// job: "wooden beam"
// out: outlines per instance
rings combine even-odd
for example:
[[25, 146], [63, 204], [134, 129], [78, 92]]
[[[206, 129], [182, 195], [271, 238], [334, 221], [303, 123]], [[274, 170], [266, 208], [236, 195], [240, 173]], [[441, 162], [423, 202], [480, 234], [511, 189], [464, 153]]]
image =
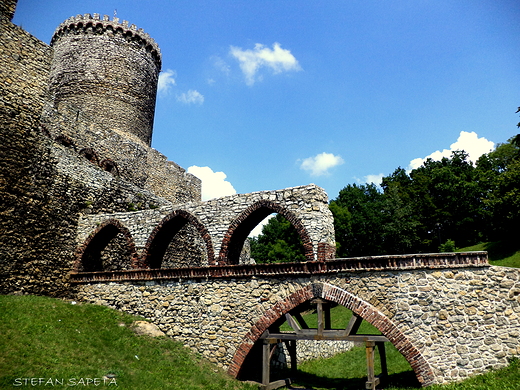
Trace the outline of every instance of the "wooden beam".
[[363, 320], [362, 317], [358, 316], [357, 314], [353, 313], [353, 314], [346, 329], [345, 330], [345, 334], [348, 335], [355, 335], [357, 332]]
[[318, 336], [322, 336], [323, 335], [324, 327], [323, 305], [323, 303], [321, 299], [317, 299], [316, 301], [317, 307], [317, 332]]
[[294, 313], [293, 315], [299, 323], [302, 329], [309, 329], [308, 325], [307, 324], [301, 314], [302, 313]]
[[384, 335], [362, 334], [346, 335], [344, 330], [340, 329], [334, 330], [324, 330], [322, 335], [317, 334], [317, 329], [304, 329], [297, 332], [271, 333], [266, 333], [260, 337], [263, 339], [275, 340], [344, 340], [362, 342], [368, 341], [381, 342], [387, 342], [389, 341]]
[[265, 339], [262, 345], [262, 385], [266, 386], [269, 385], [270, 381], [270, 343], [266, 340]]
[[287, 379], [278, 380], [270, 383], [267, 385], [263, 385], [263, 384], [259, 386], [260, 390], [271, 390], [279, 388], [284, 386], [288, 386], [291, 384], [291, 380], [287, 378]]
[[286, 313], [286, 319], [289, 325], [290, 326], [292, 327], [296, 334], [300, 334], [303, 331], [291, 315], [290, 313]]
[[380, 358], [381, 366], [382, 371], [381, 376], [385, 378], [385, 380], [388, 375], [388, 372], [386, 356], [385, 346], [384, 342], [376, 342]]

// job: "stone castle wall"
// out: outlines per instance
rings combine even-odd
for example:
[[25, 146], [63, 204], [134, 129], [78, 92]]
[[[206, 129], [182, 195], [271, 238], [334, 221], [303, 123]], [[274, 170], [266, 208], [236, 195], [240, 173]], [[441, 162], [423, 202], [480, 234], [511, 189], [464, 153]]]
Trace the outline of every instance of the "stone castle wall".
[[75, 107], [61, 103], [59, 110], [49, 103], [43, 106], [42, 124], [53, 140], [66, 145], [71, 149], [87, 158], [91, 156], [91, 161], [104, 169], [111, 168], [114, 174], [138, 187], [145, 189], [173, 203], [183, 203], [201, 199], [201, 183], [199, 179], [172, 161], [168, 161], [166, 157], [156, 150], [145, 145], [138, 138], [127, 133], [109, 128], [101, 116], [91, 116]]
[[[183, 201], [200, 199], [200, 180], [190, 175], [132, 134], [96, 125], [96, 120], [86, 119], [76, 110], [72, 116], [58, 112], [51, 102], [48, 87], [53, 58], [53, 49], [11, 22], [17, 1], [6, 1], [0, 7], [0, 172], [0, 293], [20, 292], [53, 295], [71, 294], [67, 275], [73, 266], [77, 226], [81, 215], [119, 212], [165, 206], [171, 203], [166, 198]], [[106, 144], [101, 148], [100, 136], [105, 137]]]

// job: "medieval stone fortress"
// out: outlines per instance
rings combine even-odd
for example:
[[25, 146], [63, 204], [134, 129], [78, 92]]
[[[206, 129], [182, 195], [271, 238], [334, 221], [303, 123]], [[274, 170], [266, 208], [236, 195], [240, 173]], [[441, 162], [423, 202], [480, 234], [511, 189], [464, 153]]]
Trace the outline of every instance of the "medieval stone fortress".
[[[236, 195], [201, 202], [201, 181], [150, 147], [161, 55], [159, 47], [146, 32], [127, 22], [93, 13], [71, 17], [58, 26], [49, 46], [12, 23], [17, 0], [4, 0], [0, 5], [0, 266], [0, 293], [25, 293], [72, 297], [141, 315], [158, 325], [169, 336], [174, 337], [239, 378], [260, 377], [264, 388], [276, 388], [269, 378], [269, 358], [272, 345], [286, 343], [288, 357], [321, 356], [344, 348], [351, 341], [366, 340], [367, 350], [391, 341], [411, 365], [422, 385], [453, 381], [506, 365], [509, 358], [520, 355], [520, 272], [515, 269], [489, 266], [486, 252], [406, 255], [335, 260], [334, 226], [326, 192], [314, 185]], [[247, 235], [271, 212], [285, 216], [301, 236], [307, 261], [301, 263], [255, 264], [248, 254]], [[326, 319], [317, 329], [301, 329], [294, 321], [300, 306], [310, 301], [326, 316], [328, 303], [344, 305], [354, 312], [355, 318], [367, 320], [382, 332], [370, 340], [354, 332], [355, 323], [343, 330], [329, 330]], [[279, 323], [286, 318], [296, 330], [288, 336], [280, 333]], [[295, 347], [296, 341], [302, 345], [316, 345], [305, 352]], [[367, 386], [377, 386], [374, 375], [369, 372]]]

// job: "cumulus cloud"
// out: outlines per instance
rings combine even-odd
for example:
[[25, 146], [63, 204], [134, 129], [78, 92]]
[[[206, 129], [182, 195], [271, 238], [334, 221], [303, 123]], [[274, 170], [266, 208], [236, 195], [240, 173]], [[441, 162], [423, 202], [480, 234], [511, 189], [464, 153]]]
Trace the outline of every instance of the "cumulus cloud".
[[450, 149], [444, 149], [441, 151], [436, 151], [424, 158], [417, 158], [412, 160], [409, 165], [408, 170], [410, 171], [419, 167], [429, 158], [436, 161], [440, 160], [444, 157], [450, 157], [453, 151], [464, 150], [468, 155], [468, 159], [471, 161], [476, 162], [480, 156], [493, 150], [495, 145], [494, 142], [490, 141], [483, 137], [479, 138], [475, 132], [469, 132], [461, 131], [459, 136], [456, 142], [450, 145]]
[[202, 183], [201, 184], [202, 200], [206, 200], [236, 194], [236, 191], [230, 182], [226, 181], [227, 175], [223, 172], [215, 172], [209, 167], [190, 166], [187, 171], [200, 179]]
[[158, 92], [162, 94], [164, 94], [168, 93], [172, 86], [176, 84], [175, 78], [176, 76], [176, 72], [170, 69], [167, 70], [159, 74], [158, 83]]
[[230, 54], [237, 60], [246, 80], [246, 84], [250, 86], [254, 84], [257, 78], [257, 73], [261, 67], [265, 67], [271, 69], [275, 74], [287, 71], [297, 71], [301, 70], [299, 63], [289, 50], [281, 48], [280, 43], [274, 43], [272, 50], [257, 42], [254, 49], [243, 50], [237, 47], [231, 46], [230, 50]]
[[270, 219], [274, 217], [276, 215], [275, 213], [269, 215], [263, 220], [253, 229], [249, 235], [249, 237], [256, 237], [262, 233], [263, 226], [264, 226], [268, 223]]
[[382, 173], [378, 174], [373, 174], [365, 176], [364, 181], [364, 182], [368, 184], [372, 183], [376, 185], [380, 185], [382, 181], [382, 179], [385, 175]]
[[197, 91], [195, 90], [188, 90], [190, 91], [181, 94], [177, 96], [177, 101], [178, 101], [185, 104], [202, 104], [204, 101], [204, 96]]
[[344, 163], [344, 161], [339, 155], [335, 156], [334, 154], [324, 152], [315, 156], [307, 158], [302, 161], [300, 168], [306, 171], [310, 171], [311, 176], [319, 176], [328, 175], [330, 169], [336, 166]]

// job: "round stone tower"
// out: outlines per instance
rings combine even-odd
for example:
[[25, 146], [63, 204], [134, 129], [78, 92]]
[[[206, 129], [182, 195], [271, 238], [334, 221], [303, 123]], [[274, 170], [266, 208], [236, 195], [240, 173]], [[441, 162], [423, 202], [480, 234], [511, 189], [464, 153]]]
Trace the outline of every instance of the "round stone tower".
[[158, 45], [148, 34], [125, 21], [120, 23], [118, 18], [109, 19], [106, 15], [101, 19], [99, 14], [86, 14], [69, 18], [56, 29], [51, 41], [54, 52], [51, 68], [49, 90], [54, 103], [58, 108], [63, 105], [78, 110], [87, 117], [119, 132], [124, 132], [134, 138], [136, 137], [149, 146], [151, 142], [158, 78], [161, 66], [161, 57]]

